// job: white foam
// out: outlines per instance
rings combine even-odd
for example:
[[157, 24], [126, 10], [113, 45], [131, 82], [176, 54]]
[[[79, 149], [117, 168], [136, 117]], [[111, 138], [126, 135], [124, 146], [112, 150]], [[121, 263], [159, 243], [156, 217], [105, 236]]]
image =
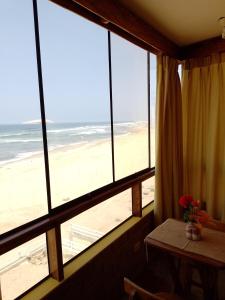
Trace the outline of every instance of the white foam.
[[26, 134], [28, 133], [24, 131], [23, 132], [17, 133], [4, 134], [0, 134], [0, 138], [3, 137], [19, 136]]
[[31, 157], [35, 155], [37, 155], [43, 152], [41, 151], [35, 151], [31, 152], [19, 153], [15, 158], [7, 160], [1, 161], [0, 160], [0, 165], [3, 165], [18, 161]]
[[35, 139], [8, 139], [0, 140], [0, 143], [21, 143], [19, 142], [25, 143], [34, 142], [38, 142], [42, 141], [42, 139], [38, 139], [39, 138]]
[[76, 127], [72, 128], [68, 128], [60, 129], [55, 129], [47, 130], [47, 133], [58, 133], [65, 132], [76, 131], [81, 129], [85, 129], [85, 127]]

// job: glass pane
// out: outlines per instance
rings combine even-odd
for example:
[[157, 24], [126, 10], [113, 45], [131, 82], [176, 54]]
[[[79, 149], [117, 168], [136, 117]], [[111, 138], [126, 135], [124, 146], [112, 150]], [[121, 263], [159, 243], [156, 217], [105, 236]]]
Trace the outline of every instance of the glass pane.
[[153, 201], [154, 201], [155, 183], [155, 176], [152, 177], [148, 179], [143, 182], [142, 183], [142, 207], [146, 206], [148, 204]]
[[132, 174], [143, 169], [147, 168], [149, 164], [148, 159], [148, 128], [147, 124], [148, 116], [147, 78], [147, 52], [123, 39], [111, 33], [112, 70], [113, 111], [114, 117], [114, 136], [115, 141], [114, 145], [115, 149], [115, 168], [116, 180]]
[[45, 235], [44, 234], [8, 252], [0, 257], [0, 276], [2, 295], [2, 300], [9, 300], [14, 299], [37, 283], [41, 280], [48, 275], [48, 264]]
[[82, 213], [70, 220], [62, 224], [61, 228], [62, 236], [63, 258], [64, 263], [82, 251], [125, 220], [132, 215], [132, 211], [131, 190], [129, 189], [93, 207]]
[[107, 31], [96, 25], [46, 0], [38, 1], [39, 7], [40, 32], [42, 56], [44, 88], [46, 105], [47, 127], [49, 150], [50, 175], [53, 207], [87, 193], [111, 182], [112, 178], [112, 170], [110, 118], [109, 83]]
[[155, 167], [155, 133], [156, 115], [156, 89], [157, 81], [156, 59], [156, 55], [150, 53], [150, 129], [151, 149], [151, 167]]
[[0, 191], [1, 196], [0, 213], [0, 233], [2, 233], [47, 213], [47, 206], [43, 152], [42, 136], [40, 120], [39, 95], [37, 73], [35, 42], [33, 20], [32, 1], [28, 0], [17, 1], [11, 0], [0, 2], [0, 95], [1, 108], [0, 127], [0, 180], [1, 184]]

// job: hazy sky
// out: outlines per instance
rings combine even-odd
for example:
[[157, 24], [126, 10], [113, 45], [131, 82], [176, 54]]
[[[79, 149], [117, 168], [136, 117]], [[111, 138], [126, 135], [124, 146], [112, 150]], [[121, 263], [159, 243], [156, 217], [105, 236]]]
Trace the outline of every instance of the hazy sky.
[[[99, 26], [88, 21], [45, 0], [38, 0], [40, 35], [46, 114], [46, 118], [56, 122], [71, 121], [78, 122], [87, 121], [109, 121], [109, 83], [108, 60], [107, 31]], [[1, 112], [0, 123], [19, 123], [34, 119], [40, 119], [39, 99], [32, 7], [32, 0], [7, 0], [0, 3], [0, 90]], [[112, 33], [112, 62], [114, 117], [115, 121], [130, 121], [147, 120], [147, 87], [146, 52]], [[151, 55], [151, 87], [152, 101], [155, 97], [155, 57]], [[155, 107], [152, 106], [152, 114]]]

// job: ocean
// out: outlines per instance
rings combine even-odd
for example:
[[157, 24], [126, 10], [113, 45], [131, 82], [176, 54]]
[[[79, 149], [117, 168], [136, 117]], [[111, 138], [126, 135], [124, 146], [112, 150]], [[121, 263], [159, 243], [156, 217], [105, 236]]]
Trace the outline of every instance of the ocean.
[[[42, 152], [43, 150], [43, 146], [41, 124], [9, 124], [5, 125], [0, 125], [0, 165], [23, 159]], [[47, 131], [48, 147], [49, 151], [72, 144], [86, 144], [95, 141], [110, 138], [111, 134], [111, 128], [109, 123], [52, 123], [47, 125]], [[146, 122], [126, 122], [122, 123], [118, 123], [114, 124], [114, 134], [117, 135], [128, 134], [136, 129], [140, 127], [146, 126]]]

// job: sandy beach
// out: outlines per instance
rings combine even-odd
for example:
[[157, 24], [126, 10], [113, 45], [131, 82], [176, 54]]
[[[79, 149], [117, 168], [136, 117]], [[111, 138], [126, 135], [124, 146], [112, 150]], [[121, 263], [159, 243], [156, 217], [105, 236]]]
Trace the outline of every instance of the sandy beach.
[[[73, 199], [112, 182], [111, 140], [104, 140], [84, 144], [64, 146], [49, 152], [52, 205], [54, 207]], [[0, 166], [1, 200], [0, 225], [0, 234], [47, 213], [47, 204], [45, 188], [44, 165], [43, 155], [38, 154], [22, 160]], [[131, 215], [131, 190], [127, 190], [75, 217], [62, 225], [62, 235], [64, 262], [72, 257], [90, 245], [95, 240], [109, 231]], [[0, 258], [0, 267], [1, 285], [4, 299], [12, 299], [17, 295], [23, 292], [22, 287], [26, 289], [46, 276], [47, 264], [45, 239], [41, 236], [11, 251]], [[148, 150], [147, 130], [143, 127], [125, 135], [115, 136], [115, 168], [116, 180], [148, 167]], [[143, 185], [143, 206], [154, 199], [154, 179], [149, 179]], [[8, 264], [20, 258], [20, 262], [12, 268], [7, 268]], [[20, 274], [25, 272], [29, 279], [26, 287], [23, 283], [24, 278]], [[151, 146], [154, 150], [154, 140], [152, 139]], [[154, 160], [154, 151], [151, 152], [153, 162]], [[33, 268], [37, 268], [36, 275], [31, 275], [35, 272]], [[151, 136], [154, 136], [154, 130], [151, 130]], [[33, 265], [30, 269], [27, 265]]]

